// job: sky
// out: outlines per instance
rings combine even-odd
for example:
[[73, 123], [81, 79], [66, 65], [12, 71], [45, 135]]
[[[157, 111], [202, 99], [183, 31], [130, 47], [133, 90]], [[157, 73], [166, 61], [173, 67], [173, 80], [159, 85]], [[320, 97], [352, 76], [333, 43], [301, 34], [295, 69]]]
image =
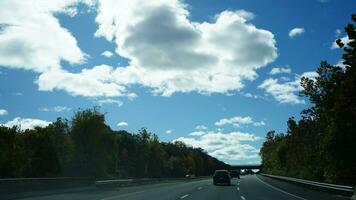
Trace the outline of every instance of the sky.
[[275, 0], [269, 1], [251, 0], [247, 1], [237, 0], [157, 0], [153, 1], [137, 0], [38, 0], [32, 1], [0, 0], [0, 124], [7, 126], [19, 125], [24, 129], [47, 125], [58, 117], [70, 119], [77, 110], [98, 106], [113, 130], [125, 130], [135, 133], [143, 127], [158, 135], [163, 142], [182, 141], [190, 146], [202, 148], [211, 155], [230, 164], [253, 164], [262, 162], [258, 153], [269, 129], [280, 133], [286, 131], [286, 121], [290, 116], [298, 119], [302, 110], [311, 106], [307, 99], [299, 95], [301, 76], [316, 78], [315, 70], [323, 59], [334, 65], [340, 63], [342, 51], [334, 44], [337, 37], [346, 40], [344, 26], [348, 23], [355, 6], [354, 0], [303, 0], [295, 1]]

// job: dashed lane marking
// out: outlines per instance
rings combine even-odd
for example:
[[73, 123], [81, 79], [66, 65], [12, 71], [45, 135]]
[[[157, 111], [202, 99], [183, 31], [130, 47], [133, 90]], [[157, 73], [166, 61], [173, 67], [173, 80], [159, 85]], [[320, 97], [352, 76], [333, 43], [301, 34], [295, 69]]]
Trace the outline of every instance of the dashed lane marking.
[[186, 194], [182, 196], [181, 195], [180, 199], [183, 199], [189, 196], [189, 194]]
[[196, 188], [199, 190], [204, 189], [201, 187]]
[[255, 176], [259, 181], [272, 188], [278, 191], [283, 193], [294, 197], [298, 199], [304, 200], [308, 200], [307, 199], [296, 195], [290, 193], [278, 188], [267, 183], [256, 176]]
[[244, 196], [241, 196], [241, 198], [242, 200], [246, 200]]
[[237, 188], [238, 192], [240, 189], [238, 186]]

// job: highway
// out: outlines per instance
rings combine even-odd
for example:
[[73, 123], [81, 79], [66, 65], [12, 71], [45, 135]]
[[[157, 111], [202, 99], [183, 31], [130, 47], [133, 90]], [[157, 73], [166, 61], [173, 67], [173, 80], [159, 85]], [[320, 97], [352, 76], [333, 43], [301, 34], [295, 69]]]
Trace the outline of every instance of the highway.
[[155, 184], [117, 188], [97, 189], [75, 192], [69, 192], [44, 196], [38, 196], [25, 199], [52, 200], [56, 199], [99, 200], [183, 200], [253, 200], [305, 200], [320, 199], [327, 200], [335, 199], [340, 200], [348, 198], [333, 194], [314, 191], [285, 182], [257, 175], [249, 175], [245, 176], [242, 176], [240, 180], [234, 178], [231, 186], [214, 186], [211, 179], [189, 181], [187, 182], [175, 182]]

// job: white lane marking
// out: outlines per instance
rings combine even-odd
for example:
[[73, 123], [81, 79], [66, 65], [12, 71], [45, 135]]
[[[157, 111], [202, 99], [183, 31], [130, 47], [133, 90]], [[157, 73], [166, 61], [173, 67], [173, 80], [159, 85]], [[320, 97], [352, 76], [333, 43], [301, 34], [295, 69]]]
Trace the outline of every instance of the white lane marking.
[[238, 192], [240, 189], [238, 186], [237, 188]]
[[196, 188], [199, 190], [200, 190], [203, 188], [201, 187]]
[[183, 199], [189, 196], [189, 194], [186, 194], [182, 196], [181, 195], [180, 199]]
[[241, 196], [241, 198], [242, 200], [246, 200], [244, 196]]
[[126, 194], [117, 195], [109, 197], [103, 198], [100, 200], [109, 200], [116, 199], [120, 197], [124, 197], [137, 194], [142, 193], [148, 191], [146, 190], [141, 190], [143, 191], [134, 192]]
[[262, 180], [256, 176], [255, 176], [259, 181], [272, 188], [278, 191], [283, 193], [294, 197], [298, 199], [304, 200], [308, 200], [304, 198], [290, 193], [278, 188], [267, 183]]

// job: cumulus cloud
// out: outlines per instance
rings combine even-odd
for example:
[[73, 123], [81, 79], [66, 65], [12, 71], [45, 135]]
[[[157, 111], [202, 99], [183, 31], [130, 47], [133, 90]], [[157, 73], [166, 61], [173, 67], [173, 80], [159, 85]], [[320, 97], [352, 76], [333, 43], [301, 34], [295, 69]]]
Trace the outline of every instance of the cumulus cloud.
[[39, 109], [40, 111], [47, 112], [66, 112], [71, 111], [71, 108], [69, 108], [65, 106], [55, 106], [51, 108], [44, 107]]
[[66, 61], [72, 64], [83, 64], [88, 56], [78, 47], [77, 42], [69, 30], [62, 27], [55, 15], [60, 14], [75, 15], [78, 4], [83, 3], [90, 6], [94, 4], [94, 1], [88, 0], [68, 0], [38, 1], [5, 0], [0, 2], [0, 24], [1, 28], [0, 41], [0, 66], [31, 70], [40, 73], [36, 82], [40, 91], [44, 91], [63, 90], [72, 95], [77, 95], [93, 97], [94, 96], [130, 96], [125, 87], [111, 81], [111, 77], [108, 74], [112, 68], [102, 65], [94, 67], [90, 69], [85, 69], [79, 73], [72, 73], [62, 69], [60, 62]]
[[280, 80], [282, 79], [273, 78], [269, 78], [265, 80], [264, 80], [262, 84], [257, 87], [265, 90], [265, 92], [273, 96], [277, 101], [281, 103], [292, 104], [303, 104], [306, 102], [305, 101], [299, 98], [298, 93], [303, 89], [300, 85], [301, 77], [307, 77], [313, 79], [317, 77], [319, 75], [315, 72], [306, 72], [301, 75], [297, 75], [294, 80], [290, 81], [286, 81], [284, 82]]
[[76, 0], [31, 1], [12, 0], [2, 0], [0, 3], [0, 24], [1, 28], [0, 41], [0, 65], [12, 68], [18, 68], [36, 71], [37, 72], [45, 72], [61, 68], [59, 63], [63, 60], [73, 64], [83, 63], [87, 56], [78, 46], [76, 40], [69, 31], [61, 26], [58, 20], [54, 15], [59, 13], [66, 14], [76, 14], [72, 11], [80, 1]]
[[272, 68], [272, 70], [268, 73], [272, 75], [283, 74], [290, 74], [291, 72], [291, 68], [288, 66], [284, 67], [278, 67]]
[[198, 131], [194, 131], [188, 134], [191, 136], [200, 136], [206, 134], [206, 132], [202, 130]]
[[208, 128], [206, 126], [202, 125], [198, 125], [194, 128], [197, 130], [207, 130]]
[[79, 73], [72, 73], [62, 70], [54, 70], [47, 72], [43, 73], [39, 76], [37, 81], [40, 91], [64, 90], [75, 96], [82, 95], [80, 96], [95, 97], [100, 96], [109, 97], [124, 96], [133, 97], [137, 94], [127, 92], [127, 88], [123, 86], [116, 83], [112, 82], [112, 73], [114, 73], [114, 69], [110, 66], [104, 65], [99, 65], [101, 66], [96, 66], [90, 69], [84, 69]]
[[188, 145], [198, 148], [198, 147], [203, 149], [213, 156], [226, 162], [230, 162], [242, 160], [257, 159], [259, 158], [259, 149], [249, 144], [246, 144], [246, 142], [252, 142], [257, 141], [263, 139], [260, 137], [250, 133], [234, 132], [224, 133], [219, 131], [217, 132], [211, 131], [207, 131], [201, 134], [191, 135], [195, 137], [180, 137], [173, 141], [179, 141], [183, 142]]
[[240, 94], [246, 97], [251, 98], [257, 99], [262, 98], [261, 96], [254, 94], [253, 94], [249, 92], [240, 92]]
[[[345, 45], [349, 43], [350, 41], [349, 37], [347, 36], [343, 36], [345, 37], [340, 38], [343, 44], [345, 44]], [[330, 48], [333, 49], [338, 49], [341, 48], [337, 45], [336, 40], [332, 43], [332, 44]]]
[[109, 58], [114, 56], [114, 54], [110, 51], [104, 51], [101, 55]]
[[107, 104], [115, 104], [119, 107], [123, 106], [123, 102], [119, 100], [111, 99], [100, 99], [99, 101], [98, 99], [98, 104], [101, 106]]
[[172, 130], [168, 129], [170, 130], [166, 130], [165, 132], [166, 134], [170, 134], [174, 131]]
[[216, 126], [232, 125], [236, 127], [240, 127], [241, 125], [245, 125], [252, 124], [254, 126], [264, 126], [265, 124], [265, 122], [263, 121], [257, 122], [253, 121], [253, 118], [249, 116], [243, 117], [239, 116], [235, 116], [231, 118], [225, 118], [221, 119], [216, 122], [215, 123]]
[[269, 31], [257, 28], [247, 21], [252, 19], [254, 15], [246, 11], [224, 11], [218, 14], [212, 22], [193, 22], [189, 20], [189, 12], [186, 5], [176, 0], [162, 1], [164, 0], [151, 1], [135, 0], [129, 1], [99, 1], [98, 15], [96, 21], [100, 26], [94, 36], [103, 37], [110, 41], [115, 42], [117, 46], [116, 53], [130, 61], [129, 66], [117, 68], [115, 75], [116, 81], [123, 85], [139, 84], [153, 89], [154, 93], [165, 96], [169, 96], [176, 92], [189, 92], [194, 91], [205, 94], [214, 92], [225, 93], [232, 90], [240, 90], [244, 85], [243, 80], [252, 80], [257, 77], [256, 70], [275, 60], [277, 56], [274, 35]]
[[303, 28], [294, 28], [290, 30], [288, 35], [289, 35], [290, 38], [293, 38], [304, 33], [305, 31], [305, 29]]
[[261, 122], [254, 122], [253, 125], [257, 127], [264, 126], [267, 124], [263, 121], [259, 121]]
[[0, 22], [1, 26], [0, 45], [0, 66], [30, 70], [40, 73], [36, 81], [40, 91], [48, 91], [63, 90], [74, 96], [101, 97], [136, 96], [127, 89], [132, 85], [141, 85], [151, 89], [154, 94], [169, 96], [177, 92], [190, 92], [194, 91], [202, 94], [219, 93], [227, 93], [243, 88], [246, 80], [254, 80], [257, 76], [256, 70], [275, 60], [277, 56], [274, 36], [271, 32], [254, 26], [250, 21], [254, 18], [254, 14], [244, 10], [219, 12], [211, 22], [194, 22], [189, 19], [189, 12], [186, 4], [177, 0], [167, 0], [147, 1], [143, 0], [121, 1], [114, 0], [98, 1], [96, 21], [99, 27], [95, 34], [96, 37], [103, 37], [117, 46], [116, 53], [121, 56], [128, 59], [128, 66], [119, 66], [115, 67], [101, 65], [86, 69], [78, 73], [73, 73], [62, 68], [60, 63], [65, 61], [71, 64], [83, 64], [88, 56], [78, 47], [77, 42], [69, 30], [62, 27], [55, 16], [59, 14], [76, 15], [78, 3], [92, 4], [97, 1], [83, 0], [56, 0], [49, 2], [43, 1], [29, 2], [4, 0], [0, 4]]
[[51, 122], [43, 120], [37, 119], [27, 118], [23, 118], [17, 117], [12, 120], [7, 122], [4, 124], [0, 124], [0, 125], [8, 127], [18, 126], [21, 130], [32, 129], [33, 129], [36, 127], [44, 127], [48, 126]]
[[0, 109], [0, 116], [3, 116], [8, 114], [8, 111], [4, 109]]
[[123, 121], [119, 122], [117, 124], [118, 127], [128, 126], [128, 123]]
[[247, 116], [248, 117], [234, 116], [236, 117], [228, 118], [230, 119], [225, 118], [218, 120], [220, 121], [215, 122], [215, 125], [218, 126], [228, 125], [231, 124], [237, 127], [240, 127], [241, 124], [249, 124], [253, 123], [253, 121], [251, 117]]

